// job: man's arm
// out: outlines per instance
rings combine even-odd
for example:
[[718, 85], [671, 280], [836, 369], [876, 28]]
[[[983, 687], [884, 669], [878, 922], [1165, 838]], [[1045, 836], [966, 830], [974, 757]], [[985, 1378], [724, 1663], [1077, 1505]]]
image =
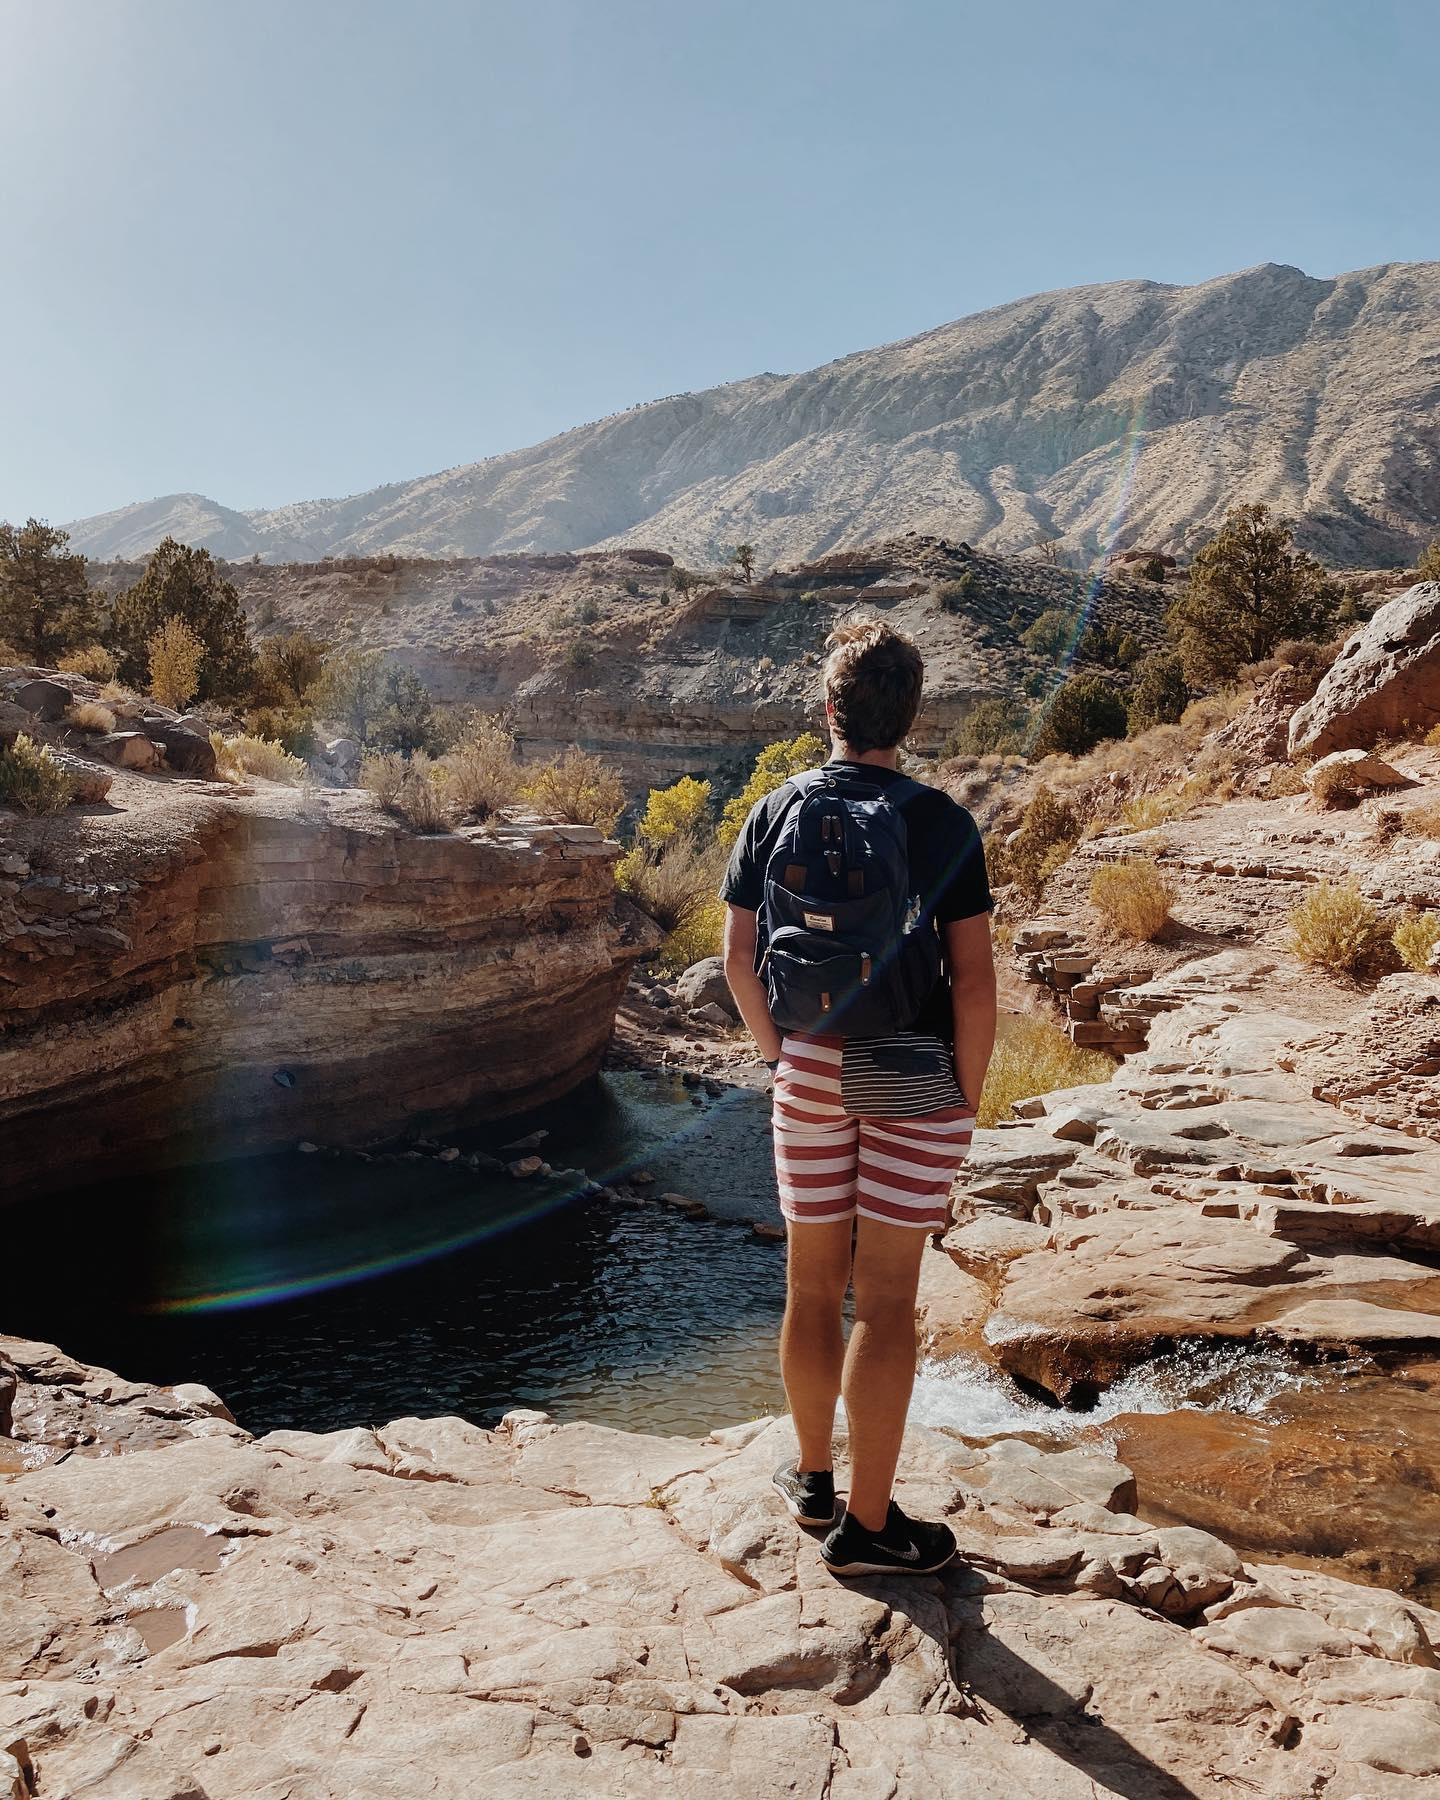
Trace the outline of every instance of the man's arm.
[[978, 1106], [994, 1043], [997, 1013], [996, 981], [988, 912], [944, 924], [944, 946], [951, 986], [955, 1037], [954, 1054], [956, 1078], [971, 1107]]
[[756, 912], [727, 903], [723, 950], [725, 974], [737, 1006], [765, 1061], [774, 1063], [780, 1056], [781, 1036], [770, 1016], [765, 988], [753, 969], [756, 941]]

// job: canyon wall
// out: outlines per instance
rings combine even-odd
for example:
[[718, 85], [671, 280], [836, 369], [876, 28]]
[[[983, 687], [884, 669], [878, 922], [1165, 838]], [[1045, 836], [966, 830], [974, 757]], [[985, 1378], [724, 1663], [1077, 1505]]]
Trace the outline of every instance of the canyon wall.
[[0, 863], [0, 1160], [7, 1199], [21, 1198], [127, 1165], [167, 1165], [264, 1150], [305, 1137], [359, 1143], [418, 1124], [509, 1115], [563, 1093], [597, 1070], [629, 968], [651, 929], [613, 890], [614, 847], [591, 828], [534, 824], [421, 838], [395, 826], [363, 792], [305, 793], [266, 786], [232, 796], [210, 783], [142, 784], [132, 777], [135, 804], [66, 821], [68, 840], [41, 848], [8, 831]]

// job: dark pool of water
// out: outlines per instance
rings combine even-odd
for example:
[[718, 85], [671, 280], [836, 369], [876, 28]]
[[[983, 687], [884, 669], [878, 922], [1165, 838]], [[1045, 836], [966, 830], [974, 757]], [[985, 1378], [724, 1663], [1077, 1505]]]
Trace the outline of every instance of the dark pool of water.
[[[221, 1394], [246, 1427], [326, 1429], [413, 1414], [457, 1413], [487, 1424], [515, 1405], [659, 1432], [703, 1432], [783, 1405], [774, 1351], [784, 1287], [782, 1252], [725, 1222], [690, 1222], [656, 1205], [634, 1212], [575, 1197], [575, 1182], [478, 1174], [461, 1162], [376, 1162], [289, 1153], [126, 1181], [123, 1176], [48, 1206], [5, 1215], [13, 1267], [47, 1271], [50, 1279], [7, 1284], [4, 1328], [62, 1343], [69, 1353], [155, 1383], [202, 1380]], [[764, 1099], [741, 1091], [698, 1097], [671, 1078], [615, 1075], [542, 1115], [450, 1141], [489, 1148], [535, 1127], [548, 1131], [540, 1152], [558, 1168], [576, 1164], [602, 1182], [643, 1166], [727, 1219], [776, 1218]]]

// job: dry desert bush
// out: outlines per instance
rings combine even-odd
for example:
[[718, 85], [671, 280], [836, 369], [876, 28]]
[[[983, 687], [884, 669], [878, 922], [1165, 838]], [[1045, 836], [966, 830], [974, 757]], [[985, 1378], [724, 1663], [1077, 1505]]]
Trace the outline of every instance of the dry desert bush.
[[666, 972], [677, 973], [694, 962], [720, 952], [725, 910], [716, 893], [725, 864], [725, 851], [712, 839], [706, 842], [684, 832], [658, 846], [640, 841], [621, 858], [616, 870], [617, 885], [668, 933], [659, 962]]
[[383, 809], [401, 818], [416, 831], [424, 833], [444, 832], [450, 828], [451, 814], [437, 767], [424, 751], [417, 751], [408, 759], [396, 752], [368, 754], [361, 763], [360, 784], [372, 792]]
[[624, 854], [616, 868], [617, 885], [666, 931], [674, 931], [717, 892], [724, 865], [724, 855], [714, 843], [703, 844], [687, 834], [658, 845], [640, 842]]
[[74, 674], [101, 683], [112, 681], [117, 672], [116, 660], [109, 650], [98, 644], [92, 644], [68, 653], [60, 658], [56, 666], [61, 672]]
[[1353, 978], [1372, 972], [1385, 961], [1391, 938], [1383, 917], [1353, 882], [1334, 883], [1322, 881], [1289, 913], [1290, 945], [1300, 960], [1328, 972]]
[[544, 816], [561, 822], [595, 826], [607, 835], [613, 834], [625, 802], [625, 791], [619, 776], [599, 759], [574, 746], [530, 775], [523, 785], [523, 796]]
[[995, 884], [1013, 884], [1028, 904], [1035, 905], [1042, 896], [1048, 880], [1068, 858], [1082, 836], [1082, 824], [1074, 809], [1042, 784], [1027, 805], [1018, 830], [1003, 842], [986, 844], [986, 856], [991, 879]]
[[499, 720], [481, 715], [469, 720], [458, 743], [440, 759], [438, 769], [446, 802], [455, 817], [467, 817], [483, 821], [520, 797], [521, 777], [512, 736]]
[[1433, 954], [1440, 943], [1440, 915], [1433, 911], [1410, 912], [1396, 925], [1391, 941], [1404, 966], [1417, 973], [1431, 972]]
[[1152, 859], [1131, 858], [1098, 868], [1092, 878], [1090, 892], [1091, 902], [1107, 923], [1122, 935], [1136, 941], [1150, 941], [1158, 936], [1169, 920], [1175, 892]]
[[102, 703], [97, 701], [82, 701], [71, 705], [64, 714], [66, 723], [82, 731], [105, 734], [115, 731], [116, 721], [114, 713]]
[[1433, 802], [1404, 811], [1402, 818], [1402, 829], [1408, 834], [1440, 841], [1440, 803]]
[[1021, 1015], [1001, 1019], [996, 1045], [977, 1112], [977, 1125], [991, 1127], [1010, 1116], [1013, 1103], [1062, 1088], [1106, 1082], [1114, 1072], [1115, 1063], [1102, 1052], [1077, 1048], [1056, 1025], [1037, 1016]]
[[36, 743], [24, 733], [19, 733], [10, 749], [0, 751], [0, 803], [33, 817], [60, 812], [75, 799], [76, 784], [47, 747]]
[[217, 759], [217, 771], [225, 779], [236, 781], [253, 776], [292, 786], [299, 784], [306, 772], [303, 760], [289, 753], [276, 741], [248, 734], [225, 737], [213, 730], [209, 737]]
[[1342, 764], [1317, 769], [1308, 784], [1310, 792], [1317, 806], [1324, 810], [1337, 810], [1353, 808], [1359, 804], [1362, 794], [1356, 786], [1352, 772]]

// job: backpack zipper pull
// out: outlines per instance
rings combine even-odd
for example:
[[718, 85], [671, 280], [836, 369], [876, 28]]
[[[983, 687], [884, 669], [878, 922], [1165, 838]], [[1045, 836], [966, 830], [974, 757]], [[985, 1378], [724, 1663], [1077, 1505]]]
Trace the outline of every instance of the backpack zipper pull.
[[872, 968], [872, 960], [869, 952], [861, 952], [861, 985], [868, 985], [871, 978]]

